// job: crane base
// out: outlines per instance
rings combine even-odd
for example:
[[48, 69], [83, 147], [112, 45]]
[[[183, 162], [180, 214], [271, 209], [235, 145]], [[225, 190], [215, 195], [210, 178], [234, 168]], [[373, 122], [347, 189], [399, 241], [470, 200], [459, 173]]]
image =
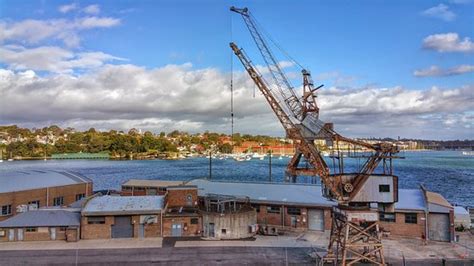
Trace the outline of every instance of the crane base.
[[[354, 210], [348, 209], [342, 210], [337, 207], [333, 209], [333, 215], [330, 239], [328, 249], [328, 253], [320, 260], [320, 265], [351, 265], [364, 262], [376, 265], [385, 265], [382, 242], [380, 235], [377, 213], [368, 210], [364, 211]], [[361, 218], [368, 217], [367, 220]]]

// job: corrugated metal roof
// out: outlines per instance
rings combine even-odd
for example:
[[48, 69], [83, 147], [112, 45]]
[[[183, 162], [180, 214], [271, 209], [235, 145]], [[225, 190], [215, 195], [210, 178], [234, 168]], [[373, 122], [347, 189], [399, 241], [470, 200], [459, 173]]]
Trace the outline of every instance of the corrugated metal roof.
[[[238, 182], [211, 181], [204, 179], [196, 179], [188, 182], [187, 184], [198, 185], [198, 192], [199, 196], [205, 196], [208, 194], [213, 194], [234, 196], [241, 199], [249, 198], [255, 202], [279, 204], [291, 204], [303, 206], [336, 206], [337, 202], [331, 201], [322, 196], [321, 185], [303, 184], [277, 183], [260, 183]], [[399, 189], [399, 201], [395, 205], [395, 209], [412, 210], [425, 210], [425, 205], [423, 195], [421, 189]]]
[[83, 215], [110, 215], [133, 214], [145, 214], [157, 212], [161, 211], [164, 205], [164, 196], [99, 196], [91, 199], [87, 202], [82, 211]]
[[80, 218], [81, 216], [79, 212], [73, 212], [65, 210], [36, 210], [18, 214], [4, 221], [0, 222], [0, 228], [25, 227], [36, 227], [59, 226], [80, 226]]
[[399, 189], [399, 194], [398, 201], [395, 205], [395, 209], [402, 210], [425, 210], [426, 206], [425, 205], [423, 193], [424, 192], [420, 189]]
[[280, 183], [260, 183], [238, 182], [233, 182], [211, 181], [203, 179], [196, 179], [188, 182], [187, 184], [195, 185], [198, 186], [198, 192], [199, 196], [204, 196], [208, 194], [228, 195], [243, 199], [247, 198], [247, 197], [256, 202], [280, 204], [291, 204], [303, 206], [324, 206], [328, 207], [336, 205], [338, 204], [336, 202], [328, 200], [322, 196], [321, 186], [315, 185]]
[[161, 187], [176, 186], [181, 185], [185, 182], [181, 181], [174, 181], [154, 180], [135, 179], [131, 179], [121, 185], [124, 186], [130, 186], [149, 187]]
[[3, 173], [0, 177], [0, 193], [19, 191], [42, 188], [48, 187], [52, 187], [70, 185], [91, 182], [89, 179], [81, 175], [75, 173], [62, 171], [29, 170], [31, 171], [19, 171], [15, 172]]

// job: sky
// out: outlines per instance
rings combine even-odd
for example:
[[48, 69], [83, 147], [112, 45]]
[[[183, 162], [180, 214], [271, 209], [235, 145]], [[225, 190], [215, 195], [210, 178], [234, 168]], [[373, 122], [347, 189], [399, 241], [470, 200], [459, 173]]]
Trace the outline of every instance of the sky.
[[[127, 130], [133, 128], [155, 132], [178, 130], [193, 132], [215, 131], [230, 134], [230, 88], [231, 70], [234, 82], [235, 132], [284, 136], [283, 128], [236, 58], [232, 54], [228, 44], [231, 40], [243, 47], [254, 64], [265, 74], [264, 62], [240, 16], [229, 11], [229, 6], [248, 7], [265, 33], [310, 72], [316, 84], [325, 84], [318, 94], [321, 120], [334, 123], [336, 131], [351, 137], [378, 137], [436, 139], [474, 139], [474, 0], [416, 1], [271, 1], [156, 1], [14, 1], [0, 0], [0, 126], [13, 124], [32, 128], [55, 124], [65, 127]], [[271, 47], [297, 92], [301, 92], [301, 69], [271, 42]]]

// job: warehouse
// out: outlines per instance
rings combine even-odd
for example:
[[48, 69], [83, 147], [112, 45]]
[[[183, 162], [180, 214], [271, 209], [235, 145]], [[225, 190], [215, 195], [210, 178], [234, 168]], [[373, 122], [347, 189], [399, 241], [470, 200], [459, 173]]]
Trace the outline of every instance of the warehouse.
[[184, 236], [188, 237], [191, 236], [201, 236], [202, 226], [202, 218], [199, 211], [198, 200], [198, 190], [197, 186], [191, 185], [180, 185], [178, 186], [171, 186], [167, 187], [167, 192], [165, 201], [166, 203], [165, 211], [163, 217], [163, 236], [181, 237]]
[[162, 211], [164, 208], [164, 196], [96, 196], [88, 200], [84, 205], [82, 210], [81, 227], [81, 239], [131, 238], [161, 237], [162, 233]]
[[199, 188], [199, 196], [204, 198], [210, 195], [223, 195], [232, 196], [242, 203], [249, 201], [257, 213], [257, 223], [269, 234], [277, 233], [280, 229], [301, 231], [306, 230], [315, 230], [319, 231], [330, 230], [331, 222], [331, 208], [337, 204], [323, 197], [321, 193], [321, 187], [316, 185], [280, 183], [221, 182], [202, 179], [196, 179], [187, 183], [195, 185]]
[[70, 242], [78, 241], [79, 237], [80, 221], [80, 213], [71, 211], [66, 209], [43, 209], [41, 210], [34, 210], [21, 213], [7, 220], [0, 222], [0, 242], [10, 241], [34, 241], [57, 240], [64, 240]]
[[425, 198], [427, 205], [428, 217], [427, 221], [428, 233], [428, 239], [436, 241], [443, 241], [448, 242], [454, 240], [454, 207], [440, 194], [428, 191], [422, 186], [422, 190], [424, 191]]
[[172, 186], [178, 186], [183, 184], [183, 181], [173, 181], [153, 180], [149, 180], [131, 179], [126, 182], [122, 184], [122, 188], [121, 195], [124, 196], [133, 196], [156, 195], [166, 195], [167, 187]]
[[421, 238], [422, 235], [426, 235], [426, 206], [422, 189], [399, 189], [399, 199], [397, 203], [395, 203], [395, 212], [386, 212], [380, 211], [379, 215], [381, 231], [386, 235], [411, 236]]
[[0, 177], [0, 221], [7, 219], [19, 213], [44, 207], [55, 206], [66, 206], [84, 197], [92, 195], [93, 187], [91, 180], [79, 174], [65, 171], [54, 171], [30, 170], [28, 171], [20, 171], [2, 174]]

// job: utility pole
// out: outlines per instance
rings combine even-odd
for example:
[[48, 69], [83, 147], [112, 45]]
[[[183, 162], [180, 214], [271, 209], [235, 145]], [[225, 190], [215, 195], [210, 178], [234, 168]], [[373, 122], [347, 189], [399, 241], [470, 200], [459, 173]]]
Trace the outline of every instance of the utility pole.
[[269, 182], [272, 182], [272, 154], [271, 150], [268, 151], [269, 157]]
[[213, 179], [212, 178], [212, 151], [209, 151], [209, 180]]

